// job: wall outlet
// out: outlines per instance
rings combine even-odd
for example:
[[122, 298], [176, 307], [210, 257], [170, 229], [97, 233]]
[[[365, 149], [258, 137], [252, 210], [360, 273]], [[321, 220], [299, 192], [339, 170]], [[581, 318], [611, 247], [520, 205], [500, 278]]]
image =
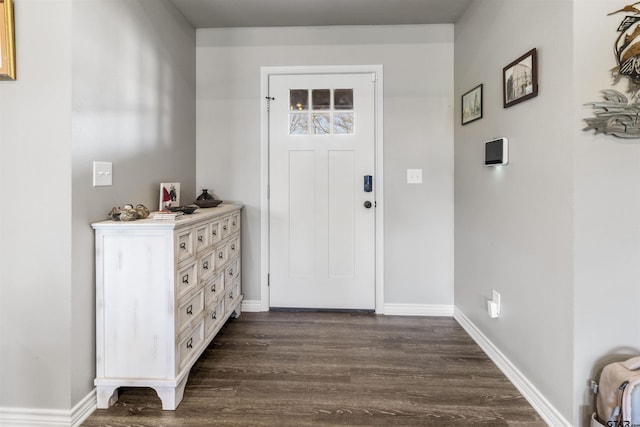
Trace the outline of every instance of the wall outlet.
[[492, 290], [492, 300], [487, 300], [487, 307], [488, 313], [491, 318], [498, 318], [501, 313], [501, 296], [496, 290]]
[[495, 290], [492, 290], [492, 301], [496, 303], [499, 307], [501, 303], [501, 297], [500, 293]]

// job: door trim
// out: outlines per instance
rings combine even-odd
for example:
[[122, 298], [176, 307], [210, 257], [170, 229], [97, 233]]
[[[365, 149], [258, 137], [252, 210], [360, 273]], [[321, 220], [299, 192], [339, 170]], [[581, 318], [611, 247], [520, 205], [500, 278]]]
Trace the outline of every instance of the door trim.
[[384, 304], [384, 237], [383, 136], [383, 65], [350, 65], [346, 66], [261, 66], [261, 91], [260, 95], [261, 109], [260, 127], [261, 165], [261, 201], [260, 205], [261, 219], [261, 254], [260, 295], [261, 311], [268, 311], [270, 307], [268, 278], [270, 261], [269, 222], [269, 200], [268, 196], [269, 178], [269, 116], [268, 112], [269, 78], [272, 75], [309, 74], [336, 74], [371, 73], [375, 81], [375, 128], [374, 132], [375, 178], [374, 182], [376, 195], [375, 230], [375, 308], [376, 314], [383, 314]]

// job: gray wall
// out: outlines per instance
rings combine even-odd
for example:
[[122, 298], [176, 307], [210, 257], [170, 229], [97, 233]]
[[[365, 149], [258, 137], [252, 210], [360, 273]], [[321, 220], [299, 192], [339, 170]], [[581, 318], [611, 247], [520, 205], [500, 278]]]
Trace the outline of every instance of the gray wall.
[[602, 100], [600, 90], [613, 89], [624, 93], [628, 83], [624, 80], [613, 87], [609, 71], [616, 65], [612, 51], [617, 27], [625, 14], [606, 15], [627, 3], [604, 0], [592, 1], [575, 1], [574, 6], [574, 78], [575, 120], [572, 124], [574, 144], [574, 263], [575, 267], [574, 290], [574, 407], [576, 411], [576, 426], [580, 420], [586, 425], [585, 418], [593, 411], [592, 398], [585, 386], [588, 379], [598, 374], [605, 363], [640, 354], [640, 222], [640, 140], [625, 141], [614, 137], [583, 132], [584, 118], [593, 116], [592, 108], [583, 104]]
[[[71, 222], [71, 41], [71, 1], [44, 1], [14, 2], [17, 56], [17, 82], [0, 82], [0, 185], [4, 207], [0, 213], [0, 407], [69, 408], [69, 395], [71, 347]], [[81, 345], [91, 346], [90, 340]]]
[[[95, 343], [94, 242], [90, 223], [105, 218], [110, 207], [139, 202], [157, 210], [160, 181], [178, 180], [188, 201], [195, 193], [195, 32], [166, 0], [15, 1], [18, 81], [0, 83], [0, 182], [5, 200], [20, 210], [1, 210], [0, 239], [0, 407], [69, 410], [92, 391], [95, 372]], [[93, 160], [113, 161], [114, 186], [92, 188], [91, 172]]]
[[[83, 0], [73, 2], [73, 70], [73, 145], [72, 152], [73, 182], [73, 295], [72, 328], [74, 341], [87, 344], [73, 347], [72, 395], [74, 403], [91, 391], [95, 374], [94, 270], [93, 231], [89, 225], [93, 221], [104, 219], [112, 207], [141, 203], [153, 210], [158, 210], [160, 182], [181, 182], [181, 201], [190, 202], [195, 198], [195, 31], [168, 0]], [[113, 162], [113, 187], [92, 187], [92, 164], [93, 160]]]
[[[382, 64], [384, 68], [384, 139], [385, 293], [385, 303], [443, 304], [453, 305], [453, 25], [435, 26], [215, 29], [197, 30], [197, 115], [197, 187], [212, 189], [221, 199], [240, 201], [246, 205], [243, 229], [243, 289], [246, 299], [260, 301], [260, 109], [264, 104], [260, 97], [260, 67], [294, 65], [347, 65]], [[406, 168], [423, 168], [424, 185], [406, 185]]]
[[[528, 379], [567, 420], [572, 420], [573, 354], [573, 169], [574, 105], [571, 88], [573, 77], [573, 1], [505, 0], [476, 0], [457, 24], [455, 30], [455, 94], [456, 98], [455, 157], [455, 305]], [[540, 84], [538, 97], [506, 109], [502, 105], [502, 68], [535, 46], [538, 50]], [[460, 96], [480, 83], [484, 83], [484, 118], [464, 126], [460, 125]], [[484, 141], [501, 136], [509, 137], [510, 163], [505, 168], [483, 167]], [[485, 301], [490, 298], [493, 288], [502, 294], [502, 318], [489, 319]]]

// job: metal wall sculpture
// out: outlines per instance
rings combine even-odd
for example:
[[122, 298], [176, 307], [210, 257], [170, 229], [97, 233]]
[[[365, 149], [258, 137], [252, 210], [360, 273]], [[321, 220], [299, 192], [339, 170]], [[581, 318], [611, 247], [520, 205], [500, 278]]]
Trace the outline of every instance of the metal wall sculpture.
[[611, 71], [614, 86], [623, 79], [628, 83], [625, 93], [612, 89], [601, 90], [604, 101], [585, 104], [593, 107], [595, 117], [583, 119], [588, 123], [585, 131], [594, 130], [596, 134], [602, 133], [622, 138], [640, 138], [640, 8], [636, 7], [640, 2], [636, 2], [608, 14], [608, 16], [621, 13], [625, 14], [617, 29], [618, 34], [614, 43], [614, 51], [617, 64]]

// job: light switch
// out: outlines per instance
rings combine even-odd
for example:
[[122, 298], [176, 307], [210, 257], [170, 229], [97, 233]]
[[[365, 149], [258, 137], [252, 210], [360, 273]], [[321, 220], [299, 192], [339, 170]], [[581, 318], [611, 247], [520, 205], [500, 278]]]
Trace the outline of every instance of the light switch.
[[112, 162], [103, 162], [93, 161], [93, 186], [112, 186]]
[[407, 169], [407, 183], [410, 184], [421, 184], [422, 182], [422, 169]]

